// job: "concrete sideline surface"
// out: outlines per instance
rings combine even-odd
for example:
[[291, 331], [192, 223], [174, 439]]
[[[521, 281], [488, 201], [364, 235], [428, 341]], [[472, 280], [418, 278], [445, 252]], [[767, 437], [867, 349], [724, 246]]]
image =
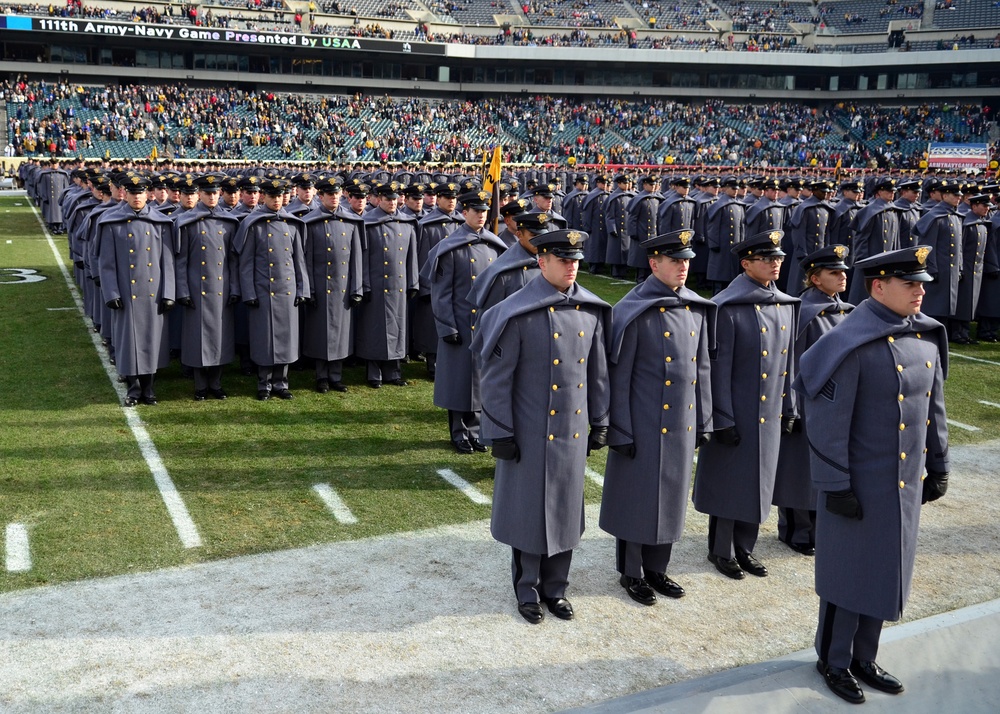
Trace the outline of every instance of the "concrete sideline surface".
[[[1000, 599], [885, 629], [883, 634], [878, 662], [902, 681], [907, 690], [899, 696], [886, 695], [862, 684], [869, 710], [918, 714], [1000, 712]], [[645, 713], [698, 714], [745, 712], [756, 714], [819, 714], [852, 710], [851, 705], [837, 698], [823, 684], [815, 668], [816, 652], [808, 650], [763, 662], [568, 711], [607, 714]]]

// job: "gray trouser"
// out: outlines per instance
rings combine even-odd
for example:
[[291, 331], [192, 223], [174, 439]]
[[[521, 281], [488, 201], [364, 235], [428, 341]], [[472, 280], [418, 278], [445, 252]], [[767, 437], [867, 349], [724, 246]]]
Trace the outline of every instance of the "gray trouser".
[[709, 523], [708, 543], [710, 552], [715, 555], [722, 558], [731, 559], [735, 558], [735, 548], [751, 554], [756, 543], [759, 531], [759, 524], [740, 521], [710, 516]]
[[811, 546], [815, 546], [815, 528], [816, 512], [813, 510], [795, 509], [782, 507], [777, 510], [779, 515], [778, 526], [779, 539], [783, 542], [791, 544]]
[[367, 380], [376, 382], [389, 381], [401, 378], [401, 369], [399, 360], [389, 360], [385, 361], [367, 360]]
[[288, 378], [289, 364], [282, 365], [264, 366], [258, 366], [258, 391], [266, 391], [288, 389]]
[[315, 373], [317, 381], [325, 380], [334, 383], [342, 381], [342, 376], [343, 360], [325, 361], [327, 360], [315, 359]]
[[637, 543], [616, 538], [616, 568], [618, 572], [632, 578], [642, 578], [648, 572], [665, 574], [672, 552], [672, 543], [654, 545]]
[[449, 424], [451, 439], [455, 443], [465, 440], [478, 440], [480, 432], [481, 412], [477, 411], [468, 412], [449, 410]]
[[568, 584], [568, 577], [573, 551], [569, 550], [551, 556], [529, 553], [512, 548], [512, 577], [515, 592], [518, 602], [538, 602], [546, 599], [563, 598]]
[[218, 390], [221, 389], [221, 379], [223, 368], [222, 366], [213, 366], [211, 367], [193, 368], [195, 389], [197, 391], [204, 391], [208, 389]]
[[852, 659], [863, 661], [874, 661], [877, 655], [883, 620], [860, 614], [835, 605], [821, 598], [815, 646], [818, 657], [832, 667], [849, 668]]

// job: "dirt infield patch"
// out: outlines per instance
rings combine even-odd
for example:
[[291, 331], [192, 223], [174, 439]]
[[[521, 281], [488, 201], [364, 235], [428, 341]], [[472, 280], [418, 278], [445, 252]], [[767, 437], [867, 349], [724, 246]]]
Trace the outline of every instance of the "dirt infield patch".
[[[572, 623], [549, 617], [541, 626], [529, 626], [516, 614], [509, 579], [509, 550], [491, 540], [487, 522], [241, 558], [196, 566], [13, 593], [0, 597], [0, 704], [3, 711], [256, 712], [518, 712], [551, 711], [608, 699], [811, 647], [818, 600], [812, 590], [812, 559], [793, 553], [775, 540], [775, 516], [764, 526], [756, 554], [770, 568], [771, 577], [734, 582], [719, 575], [705, 559], [707, 518], [690, 510], [686, 537], [675, 548], [670, 574], [688, 590], [688, 597], [646, 608], [629, 601], [614, 576], [613, 539], [597, 529], [597, 508], [589, 507], [589, 532], [575, 554], [569, 595], [579, 615]], [[1000, 572], [986, 555], [1000, 551], [1000, 481], [996, 478], [1000, 441], [952, 450], [952, 482], [946, 498], [924, 509], [916, 576], [906, 618], [911, 620], [1000, 597]]]

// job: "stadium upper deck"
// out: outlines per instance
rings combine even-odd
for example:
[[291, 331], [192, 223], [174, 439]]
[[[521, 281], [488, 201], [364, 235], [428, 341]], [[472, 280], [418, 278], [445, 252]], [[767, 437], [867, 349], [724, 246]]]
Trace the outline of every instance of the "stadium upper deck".
[[88, 82], [103, 82], [110, 71], [126, 80], [168, 79], [288, 90], [306, 84], [321, 92], [339, 89], [439, 97], [492, 95], [518, 91], [600, 96], [716, 97], [824, 101], [953, 98], [984, 100], [1000, 93], [1000, 10], [995, 0], [824, 0], [818, 2], [738, 0], [320, 0], [225, 0], [195, 6], [152, 1], [142, 8], [116, 0], [101, 0], [74, 7], [7, 4], [0, 29], [0, 47], [9, 72], [70, 76]]

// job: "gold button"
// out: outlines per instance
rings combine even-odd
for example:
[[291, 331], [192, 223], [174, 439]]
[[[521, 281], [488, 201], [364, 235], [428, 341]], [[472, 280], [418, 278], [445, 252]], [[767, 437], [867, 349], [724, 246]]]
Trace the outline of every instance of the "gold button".
[[553, 362], [554, 365], [558, 365], [560, 362], [560, 360], [558, 359], [554, 359]]
[[900, 458], [901, 460], [905, 460], [906, 458], [906, 454], [905, 452], [901, 452], [900, 454]]
[[667, 356], [664, 360], [668, 363], [672, 362], [672, 358], [671, 356]]
[[558, 332], [557, 332], [553, 334], [553, 338], [556, 339], [560, 336]]
[[888, 342], [890, 343], [894, 343], [895, 339], [891, 336], [888, 337]]
[[904, 400], [904, 396], [903, 394], [899, 394], [897, 398], [900, 402]]
[[766, 333], [767, 332], [767, 328], [766, 327], [762, 327], [761, 330], [762, 333]]
[[905, 423], [900, 423], [899, 428], [900, 432], [901, 431], [905, 430]]
[[552, 389], [553, 391], [557, 391], [558, 389], [558, 385], [552, 385]]
[[901, 365], [897, 365], [897, 370], [898, 372], [902, 372], [903, 370], [903, 366]]
[[761, 397], [761, 401], [766, 401], [767, 398], [766, 395], [762, 395]]
[[763, 379], [767, 379], [768, 377], [767, 373], [762, 373], [761, 378]]
[[768, 356], [768, 352], [767, 350], [763, 350], [761, 354], [765, 357]]
[[765, 423], [765, 418], [761, 417], [759, 420], [761, 424]]
[[664, 410], [669, 410], [670, 407], [669, 404], [664, 404], [663, 407]]
[[755, 309], [756, 311], [760, 311], [761, 309], [760, 305], [755, 305]]
[[579, 438], [579, 433], [574, 433], [574, 437], [572, 438]]
[[666, 380], [665, 382], [665, 386], [671, 386], [672, 382], [671, 380]]
[[660, 311], [661, 313], [665, 312], [665, 308], [664, 307], [660, 307]]
[[692, 431], [692, 426], [688, 426], [687, 429], [688, 432]]
[[581, 414], [582, 410], [581, 409], [577, 409], [575, 413], [578, 415]]
[[578, 362], [581, 364], [582, 364], [586, 361], [585, 360], [584, 358], [580, 358]]
[[583, 383], [579, 383], [581, 384], [578, 384], [578, 388], [582, 388], [584, 386]]
[[666, 428], [662, 428], [661, 431], [661, 433], [665, 434], [669, 432], [668, 431]]
[[691, 331], [690, 334], [692, 337], [695, 336], [696, 332], [695, 331]]
[[[578, 334], [579, 337], [584, 337], [585, 335], [584, 331], [580, 331]], [[928, 365], [929, 367], [929, 362]]]
[[665, 338], [669, 338], [671, 333], [668, 331], [663, 333], [665, 334], [663, 335]]
[[926, 425], [928, 426], [930, 425], [930, 421], [928, 418], [926, 421]]
[[932, 363], [929, 361], [928, 361], [925, 363], [927, 368], [931, 368], [932, 367]]
[[554, 440], [554, 435], [550, 434], [548, 437], [549, 442], [550, 441]]
[[899, 483], [899, 488], [902, 489], [905, 487], [905, 482], [901, 480]]
[[555, 307], [551, 306], [549, 308], [550, 312], [554, 312], [555, 311]]

